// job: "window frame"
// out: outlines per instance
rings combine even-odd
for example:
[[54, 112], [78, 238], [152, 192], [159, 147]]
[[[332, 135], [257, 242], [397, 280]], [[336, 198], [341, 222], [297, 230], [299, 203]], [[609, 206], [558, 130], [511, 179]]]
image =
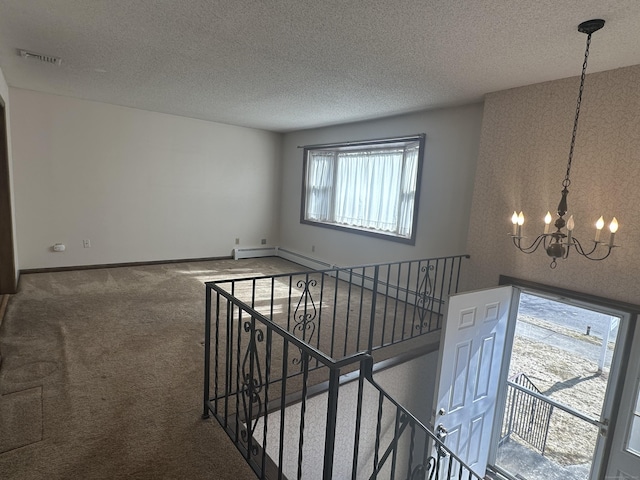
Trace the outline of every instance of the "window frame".
[[[408, 136], [336, 143], [303, 146], [303, 160], [300, 218], [300, 223], [310, 225], [392, 241], [411, 245], [415, 245], [416, 239], [424, 158], [424, 153], [426, 134], [422, 133]], [[415, 191], [413, 205], [413, 213], [411, 223], [411, 235], [406, 237], [394, 233], [360, 227], [307, 219], [306, 215], [307, 189], [307, 178], [309, 158], [309, 152], [320, 150], [339, 152], [355, 151], [365, 149], [391, 149], [394, 144], [406, 146], [412, 143], [418, 143], [418, 154]], [[334, 201], [336, 195], [332, 196], [331, 203], [332, 216], [335, 211]], [[406, 173], [403, 167], [402, 176]]]

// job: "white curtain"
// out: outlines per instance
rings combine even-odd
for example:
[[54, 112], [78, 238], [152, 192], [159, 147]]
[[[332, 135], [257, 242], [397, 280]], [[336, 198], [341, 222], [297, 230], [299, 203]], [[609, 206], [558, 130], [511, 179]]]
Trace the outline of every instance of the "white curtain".
[[335, 214], [335, 222], [347, 225], [373, 229], [388, 232], [395, 232], [397, 228], [399, 193], [402, 174], [403, 153], [400, 149], [395, 151], [344, 153], [338, 154], [338, 167], [336, 179]]
[[418, 146], [405, 148], [351, 152], [332, 152], [312, 151], [309, 155], [307, 166], [306, 219], [334, 223], [361, 228], [393, 233], [407, 237], [411, 235], [418, 162]]
[[405, 152], [405, 161], [404, 174], [401, 187], [400, 196], [400, 201], [399, 224], [398, 234], [407, 237], [411, 236], [413, 223], [415, 196], [417, 187], [418, 159], [419, 148], [416, 145], [415, 147], [407, 148]]
[[309, 220], [321, 221], [323, 222], [332, 221], [331, 208], [331, 203], [333, 195], [334, 170], [335, 160], [335, 152], [312, 151], [309, 155], [307, 166], [306, 207], [305, 218]]

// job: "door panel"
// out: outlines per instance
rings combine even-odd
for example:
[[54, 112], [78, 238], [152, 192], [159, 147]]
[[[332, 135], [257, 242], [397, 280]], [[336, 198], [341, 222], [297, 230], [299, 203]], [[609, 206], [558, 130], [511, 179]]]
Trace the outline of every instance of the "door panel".
[[485, 290], [455, 295], [450, 298], [445, 326], [443, 332], [438, 384], [435, 400], [436, 424], [442, 424], [448, 432], [446, 444], [480, 476], [484, 476], [488, 458], [504, 349], [506, 327], [508, 322], [513, 291], [512, 287], [502, 287], [494, 289]]

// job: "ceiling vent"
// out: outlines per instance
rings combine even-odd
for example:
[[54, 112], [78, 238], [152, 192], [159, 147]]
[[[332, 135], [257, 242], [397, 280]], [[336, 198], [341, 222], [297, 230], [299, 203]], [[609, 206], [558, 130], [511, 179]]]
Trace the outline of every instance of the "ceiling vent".
[[51, 64], [59, 66], [61, 63], [61, 58], [29, 51], [21, 49], [18, 51], [20, 56], [26, 59], [30, 59], [39, 61], [45, 63]]

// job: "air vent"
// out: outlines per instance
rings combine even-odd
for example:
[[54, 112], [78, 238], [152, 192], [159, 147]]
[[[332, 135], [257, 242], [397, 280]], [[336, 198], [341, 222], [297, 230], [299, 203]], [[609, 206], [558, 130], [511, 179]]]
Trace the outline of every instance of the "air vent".
[[29, 51], [20, 49], [18, 51], [20, 56], [26, 59], [30, 59], [35, 60], [42, 62], [59, 66], [61, 63], [61, 58]]

